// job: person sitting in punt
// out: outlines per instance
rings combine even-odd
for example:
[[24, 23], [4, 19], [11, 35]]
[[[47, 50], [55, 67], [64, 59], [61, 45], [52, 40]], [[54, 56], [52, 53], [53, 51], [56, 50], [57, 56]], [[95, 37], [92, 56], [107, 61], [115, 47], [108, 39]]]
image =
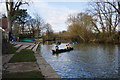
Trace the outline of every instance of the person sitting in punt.
[[71, 48], [69, 44], [65, 46], [68, 48], [66, 49], [70, 49]]
[[56, 44], [56, 48], [55, 46], [56, 50], [59, 50], [59, 48]]

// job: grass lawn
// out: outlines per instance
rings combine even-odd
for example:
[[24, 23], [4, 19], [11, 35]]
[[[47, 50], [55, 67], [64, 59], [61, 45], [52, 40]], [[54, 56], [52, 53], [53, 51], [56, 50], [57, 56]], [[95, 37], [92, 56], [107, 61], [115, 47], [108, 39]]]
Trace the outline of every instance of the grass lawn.
[[11, 45], [7, 46], [7, 48], [4, 52], [3, 50], [3, 54], [14, 54], [16, 52], [17, 48], [13, 47], [13, 45]]
[[42, 78], [38, 80], [45, 80], [43, 75], [42, 75], [40, 71], [30, 71], [32, 72], [27, 72], [13, 73], [8, 73], [7, 75], [3, 76], [3, 79], [8, 78], [9, 79], [10, 78], [15, 79], [13, 78], [18, 78], [18, 80], [22, 80], [26, 78], [33, 79], [31, 78], [35, 78], [32, 80], [35, 80], [37, 78]]
[[31, 50], [28, 50], [24, 49], [22, 50], [18, 53], [17, 53], [11, 58], [9, 62], [13, 63], [16, 62], [32, 62], [36, 61], [34, 54], [35, 53]]

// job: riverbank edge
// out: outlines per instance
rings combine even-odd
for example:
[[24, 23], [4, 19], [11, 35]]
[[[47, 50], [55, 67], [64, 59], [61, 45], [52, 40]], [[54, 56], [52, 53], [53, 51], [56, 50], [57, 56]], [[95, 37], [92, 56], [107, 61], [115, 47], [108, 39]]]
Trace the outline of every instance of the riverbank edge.
[[[3, 62], [2, 63], [2, 73], [0, 78], [3, 80], [4, 80], [8, 79], [6, 80], [13, 79], [14, 80], [19, 79], [17, 80], [21, 79], [19, 80], [24, 79], [22, 80], [27, 79], [33, 79], [31, 78], [36, 79], [38, 79], [39, 78], [43, 80], [45, 80], [43, 75], [42, 75], [38, 65], [37, 64], [36, 60], [34, 61], [24, 61], [18, 62], [20, 61], [16, 62], [12, 62], [14, 63], [9, 62], [15, 54], [20, 54], [16, 52], [18, 50], [18, 47], [16, 51], [14, 52], [16, 53], [10, 54], [4, 54], [4, 56], [2, 54], [2, 60], [0, 61], [3, 61], [3, 56], [5, 59], [7, 61]], [[26, 51], [28, 52], [26, 53], [31, 53], [32, 51], [34, 57], [34, 51], [33, 53], [32, 49], [30, 49], [31, 52]], [[15, 66], [11, 68], [8, 67], [9, 66], [13, 65], [12, 66], [14, 65], [15, 65]], [[3, 75], [3, 72], [6, 72], [4, 74], [7, 74], [7, 78], [5, 75]], [[18, 68], [18, 67], [20, 68], [15, 71], [15, 67], [16, 68]], [[10, 43], [11, 44], [15, 47], [15, 44], [13, 43], [14, 44]], [[7, 72], [6, 69], [9, 68], [9, 69]], [[27, 70], [24, 68], [28, 67]], [[30, 50], [25, 48], [24, 48], [26, 50]], [[31, 66], [32, 64], [32, 68], [28, 66]], [[25, 66], [26, 64], [26, 67], [21, 67], [24, 66]], [[12, 71], [8, 71], [10, 70], [10, 68]], [[16, 75], [16, 77], [13, 76]], [[36, 59], [35, 56], [34, 58]], [[23, 51], [22, 53], [24, 53]], [[12, 70], [13, 69], [14, 68], [14, 70]]]
[[62, 80], [62, 79], [55, 71], [50, 65], [51, 64], [48, 64], [46, 60], [43, 58], [39, 52], [39, 51], [36, 50], [39, 48], [40, 43], [39, 43], [35, 46], [35, 50], [34, 48], [33, 50], [35, 54], [35, 57], [37, 61], [36, 61], [39, 67], [42, 74], [46, 80], [49, 78], [57, 78], [57, 80]]

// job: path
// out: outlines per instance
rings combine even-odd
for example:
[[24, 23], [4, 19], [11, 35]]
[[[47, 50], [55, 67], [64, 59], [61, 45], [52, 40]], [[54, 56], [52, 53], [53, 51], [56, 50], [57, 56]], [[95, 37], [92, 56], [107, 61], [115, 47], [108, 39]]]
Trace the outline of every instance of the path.
[[[18, 72], [22, 72], [37, 71], [41, 71], [41, 72], [45, 77], [46, 79], [51, 78], [58, 78], [56, 79], [61, 80], [60, 76], [56, 73], [53, 69], [45, 60], [36, 50], [37, 50], [39, 44], [35, 44], [31, 43], [30, 44], [22, 42], [17, 42], [19, 43], [16, 42], [11, 44], [17, 44], [13, 47], [20, 48], [15, 52], [19, 52], [23, 49], [30, 49], [34, 51], [36, 53], [34, 54], [37, 60], [37, 62], [24, 62], [12, 63], [8, 63], [8, 62], [10, 59], [14, 54], [10, 56], [11, 55], [4, 55], [3, 58], [3, 64], [4, 66], [2, 67], [5, 67], [5, 72], [12, 73]], [[5, 60], [6, 59], [8, 60]]]
[[[9, 73], [22, 72], [36, 71], [40, 71], [40, 70], [36, 62], [21, 62], [13, 63], [9, 63], [9, 60], [15, 55], [13, 54], [5, 54], [7, 55], [3, 55], [2, 58], [2, 66], [3, 70], [2, 68], [3, 73], [6, 73], [4, 74]], [[26, 48], [30, 49], [34, 48], [36, 44], [32, 43], [28, 44], [30, 43], [20, 42], [14, 42], [10, 43], [16, 45], [14, 47], [18, 48], [19, 49], [15, 52], [19, 52], [23, 49], [27, 49]]]
[[25, 72], [36, 71], [40, 71], [38, 65], [37, 66], [36, 62], [17, 62], [15, 63], [8, 63], [7, 66], [7, 70], [6, 71], [10, 73], [21, 72]]
[[37, 60], [37, 62], [42, 73], [45, 77], [46, 78], [57, 78], [57, 80], [61, 80], [60, 76], [56, 73], [53, 69], [46, 61], [42, 56], [39, 56], [41, 55], [36, 53], [35, 56]]

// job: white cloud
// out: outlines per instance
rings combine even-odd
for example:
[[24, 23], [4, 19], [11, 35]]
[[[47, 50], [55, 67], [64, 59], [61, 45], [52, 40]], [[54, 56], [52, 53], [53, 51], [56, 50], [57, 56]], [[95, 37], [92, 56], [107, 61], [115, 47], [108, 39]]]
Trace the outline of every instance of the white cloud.
[[[33, 1], [35, 0], [31, 1], [30, 5], [29, 6], [25, 5], [22, 6], [22, 8], [27, 8], [30, 15], [34, 16], [34, 13], [36, 13], [40, 15], [43, 19], [46, 19], [44, 20], [52, 25], [52, 29], [56, 32], [64, 30], [68, 29], [67, 28], [67, 27], [65, 23], [67, 19], [67, 16], [70, 14], [78, 12], [78, 11], [70, 9], [66, 7], [62, 7], [48, 4], [48, 2], [39, 2], [39, 0], [37, 0]], [[6, 7], [5, 8], [5, 3], [0, 3], [0, 15], [5, 14], [7, 14]]]
[[69, 14], [78, 12], [78, 11], [70, 9], [66, 7], [61, 7], [53, 5], [51, 5], [46, 2], [39, 2], [37, 3], [35, 2], [30, 5], [32, 6], [29, 6], [28, 11], [28, 13], [29, 11], [31, 15], [31, 12], [36, 13], [41, 15], [41, 17], [43, 17], [46, 21], [47, 22], [51, 24], [52, 25], [52, 29], [56, 32], [60, 31], [65, 30], [67, 29], [67, 25], [66, 27], [65, 23], [67, 19], [67, 17]]

